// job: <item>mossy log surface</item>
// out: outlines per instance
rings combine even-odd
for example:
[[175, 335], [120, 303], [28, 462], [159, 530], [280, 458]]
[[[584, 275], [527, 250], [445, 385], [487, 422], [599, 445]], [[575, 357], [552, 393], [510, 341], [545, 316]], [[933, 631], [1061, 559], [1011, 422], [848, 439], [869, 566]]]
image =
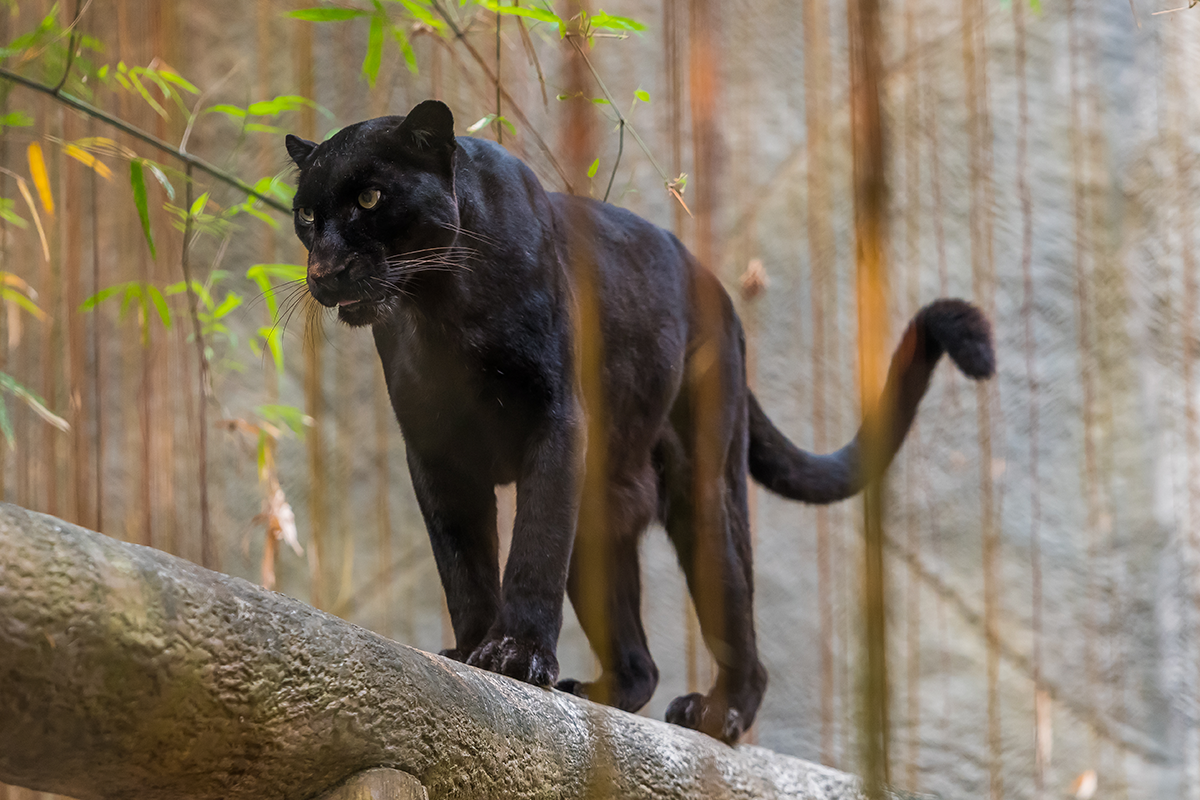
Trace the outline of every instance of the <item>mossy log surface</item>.
[[15, 506], [0, 504], [0, 781], [88, 800], [92, 798], [316, 798], [354, 773], [382, 765], [419, 778], [431, 798], [731, 798], [828, 800], [859, 797], [856, 780], [845, 774], [748, 745], [732, 749], [704, 735], [516, 682], [401, 645], [290, 598], [149, 548], [136, 546]]

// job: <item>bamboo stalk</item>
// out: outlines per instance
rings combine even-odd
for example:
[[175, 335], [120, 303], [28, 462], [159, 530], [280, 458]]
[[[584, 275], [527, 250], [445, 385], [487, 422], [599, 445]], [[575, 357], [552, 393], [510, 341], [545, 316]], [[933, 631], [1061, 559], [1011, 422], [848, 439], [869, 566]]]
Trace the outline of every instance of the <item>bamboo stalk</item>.
[[[881, 430], [877, 405], [881, 396], [887, 356], [887, 233], [886, 229], [887, 173], [881, 100], [883, 38], [878, 0], [864, 0], [847, 4], [850, 36], [851, 113], [854, 174], [854, 208], [859, 346], [859, 385], [863, 419], [864, 470], [875, 475], [884, 471], [872, 465], [881, 462], [886, 432]], [[869, 797], [882, 797], [889, 780], [889, 693], [886, 636], [886, 595], [883, 550], [883, 478], [866, 486], [863, 505], [864, 555], [861, 585], [865, 652], [862, 680], [860, 743], [865, 794]]]

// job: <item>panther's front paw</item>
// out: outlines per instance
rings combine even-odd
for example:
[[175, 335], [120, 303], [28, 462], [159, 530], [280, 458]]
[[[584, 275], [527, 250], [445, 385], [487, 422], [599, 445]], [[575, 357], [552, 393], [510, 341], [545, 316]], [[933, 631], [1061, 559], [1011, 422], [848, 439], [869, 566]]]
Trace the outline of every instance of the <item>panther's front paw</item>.
[[558, 678], [559, 669], [554, 650], [532, 641], [506, 636], [499, 638], [485, 640], [467, 659], [468, 664], [538, 686], [547, 687], [553, 684]]
[[466, 662], [470, 654], [457, 648], [448, 648], [440, 651], [439, 655], [458, 662]]

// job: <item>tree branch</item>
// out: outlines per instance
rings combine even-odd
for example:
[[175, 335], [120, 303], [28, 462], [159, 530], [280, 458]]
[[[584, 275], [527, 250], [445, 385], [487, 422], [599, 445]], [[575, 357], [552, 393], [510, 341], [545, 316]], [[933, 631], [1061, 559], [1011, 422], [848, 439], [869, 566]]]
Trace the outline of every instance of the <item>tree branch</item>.
[[36, 82], [6, 68], [0, 67], [0, 77], [32, 90], [45, 94], [66, 105], [101, 121], [162, 152], [168, 153], [184, 163], [204, 172], [214, 179], [236, 188], [247, 195], [255, 198], [277, 211], [290, 216], [293, 209], [277, 199], [259, 192], [250, 185], [233, 175], [156, 137], [141, 130], [74, 96], [50, 86]]
[[564, 693], [529, 686], [400, 645], [292, 599], [149, 548], [127, 544], [50, 517], [0, 503], [0, 740], [0, 781], [84, 799], [128, 797], [242, 800], [311, 797], [364, 769], [383, 765], [419, 778], [431, 797], [670, 800], [676, 798], [847, 800], [860, 797], [854, 777], [751, 746], [731, 748], [696, 732], [593, 704]]

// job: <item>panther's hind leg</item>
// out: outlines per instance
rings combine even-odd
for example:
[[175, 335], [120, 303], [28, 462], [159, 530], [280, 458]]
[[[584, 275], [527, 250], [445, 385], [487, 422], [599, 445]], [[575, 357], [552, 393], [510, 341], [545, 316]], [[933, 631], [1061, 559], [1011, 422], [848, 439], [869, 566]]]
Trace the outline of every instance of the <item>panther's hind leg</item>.
[[657, 685], [659, 674], [650, 654], [640, 615], [641, 591], [638, 545], [640, 536], [653, 517], [656, 498], [654, 473], [648, 464], [633, 477], [610, 481], [603, 536], [586, 543], [577, 540], [572, 556], [568, 581], [568, 593], [581, 624], [602, 664], [602, 675], [595, 681], [562, 680], [556, 688], [628, 711], [636, 711], [648, 702]]
[[758, 657], [753, 612], [753, 575], [746, 482], [746, 449], [748, 445], [744, 395], [731, 391], [721, 412], [721, 425], [711, 435], [718, 438], [708, 456], [723, 453], [723, 462], [707, 467], [705, 477], [696, 476], [705, 456], [698, 457], [698, 450], [707, 445], [693, 434], [692, 410], [681, 404], [671, 416], [676, 430], [660, 443], [659, 456], [664, 503], [660, 512], [686, 577], [706, 645], [719, 666], [716, 681], [707, 694], [693, 693], [676, 698], [667, 708], [666, 721], [703, 732], [732, 744], [752, 725], [765, 691], [768, 676]]

